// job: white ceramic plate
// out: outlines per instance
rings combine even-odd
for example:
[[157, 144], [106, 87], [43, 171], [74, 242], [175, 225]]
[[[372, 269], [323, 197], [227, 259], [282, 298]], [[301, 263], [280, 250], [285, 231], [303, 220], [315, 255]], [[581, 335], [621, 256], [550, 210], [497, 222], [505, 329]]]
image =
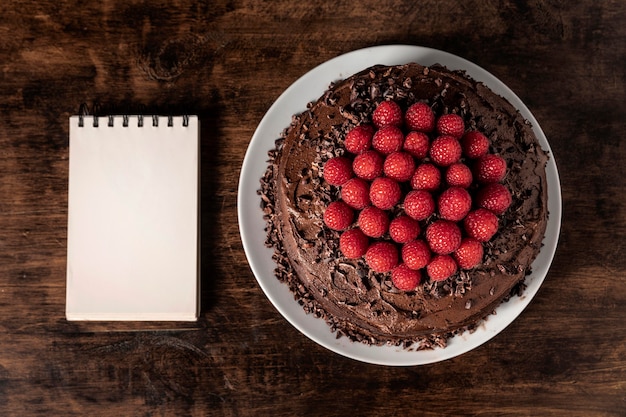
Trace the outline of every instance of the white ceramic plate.
[[[474, 349], [492, 338], [508, 326], [524, 309], [536, 294], [546, 275], [555, 253], [561, 225], [561, 194], [557, 168], [547, 140], [538, 123], [529, 110], [511, 90], [494, 76], [473, 63], [449, 53], [423, 47], [403, 45], [391, 45], [367, 48], [351, 52], [327, 61], [308, 72], [289, 87], [270, 108], [257, 127], [247, 150], [240, 175], [238, 194], [238, 213], [240, 232], [245, 252], [254, 275], [265, 294], [281, 314], [302, 333], [319, 344], [341, 355], [368, 363], [393, 366], [404, 366], [426, 364], [446, 360]], [[315, 100], [322, 95], [332, 81], [340, 80], [375, 64], [394, 65], [409, 63], [416, 62], [426, 66], [438, 63], [456, 70], [465, 70], [469, 76], [487, 85], [495, 92], [508, 99], [532, 125], [541, 145], [551, 156], [547, 166], [548, 198], [549, 219], [543, 248], [532, 266], [532, 274], [526, 278], [527, 287], [521, 297], [515, 297], [498, 307], [496, 315], [492, 315], [473, 333], [466, 332], [450, 339], [447, 347], [421, 351], [412, 351], [390, 346], [373, 346], [352, 342], [344, 337], [337, 339], [325, 321], [306, 314], [302, 308], [294, 299], [287, 286], [279, 281], [274, 274], [275, 264], [272, 259], [272, 249], [265, 247], [265, 224], [257, 191], [260, 187], [260, 180], [267, 167], [267, 152], [274, 147], [274, 142], [290, 123], [292, 115], [304, 111], [308, 102]]]

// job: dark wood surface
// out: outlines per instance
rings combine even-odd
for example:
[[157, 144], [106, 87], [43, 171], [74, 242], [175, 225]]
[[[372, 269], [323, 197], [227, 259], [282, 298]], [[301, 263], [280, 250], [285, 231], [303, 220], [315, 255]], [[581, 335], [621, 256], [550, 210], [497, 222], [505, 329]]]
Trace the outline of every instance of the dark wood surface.
[[[0, 13], [0, 415], [141, 416], [448, 415], [626, 416], [626, 195], [625, 191], [626, 73], [626, 4], [621, 1], [365, 1], [361, 2], [217, 1], [209, 5], [193, 0], [163, 1], [105, 0], [100, 2], [3, 0]], [[560, 172], [563, 201], [562, 236], [552, 267], [536, 298], [514, 323], [491, 341], [466, 354], [434, 365], [396, 368], [364, 364], [327, 351], [298, 332], [272, 306], [256, 282], [246, 260], [239, 235], [236, 210], [237, 183], [244, 154], [255, 128], [272, 103], [292, 82], [317, 65], [342, 53], [369, 46], [396, 43], [428, 46], [457, 54], [487, 69], [513, 89], [530, 108], [548, 137]], [[68, 117], [78, 112], [82, 103], [101, 113], [198, 113], [202, 124], [202, 314], [197, 323], [69, 323], [64, 319], [68, 162]]]

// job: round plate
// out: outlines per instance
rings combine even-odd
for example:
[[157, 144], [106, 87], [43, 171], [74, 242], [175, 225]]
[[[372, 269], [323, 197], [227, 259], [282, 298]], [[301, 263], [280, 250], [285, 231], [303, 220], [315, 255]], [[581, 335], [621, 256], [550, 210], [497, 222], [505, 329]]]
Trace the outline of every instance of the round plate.
[[[423, 47], [403, 45], [391, 45], [367, 48], [351, 52], [332, 59], [318, 66], [293, 83], [272, 105], [259, 124], [248, 147], [241, 170], [238, 194], [238, 219], [243, 246], [251, 268], [262, 290], [280, 313], [301, 332], [312, 340], [334, 352], [353, 359], [374, 364], [394, 366], [406, 366], [433, 363], [448, 359], [472, 350], [489, 340], [508, 326], [524, 309], [536, 294], [546, 275], [555, 253], [561, 225], [561, 194], [557, 168], [548, 141], [533, 115], [517, 96], [504, 84], [491, 74], [469, 61], [448, 53]], [[542, 249], [532, 266], [532, 274], [526, 278], [527, 287], [521, 297], [515, 297], [497, 307], [497, 314], [489, 316], [473, 333], [467, 332], [449, 339], [447, 347], [430, 350], [413, 351], [393, 346], [372, 346], [351, 341], [345, 337], [337, 338], [325, 321], [306, 314], [287, 287], [276, 278], [274, 272], [276, 265], [272, 259], [273, 250], [264, 244], [266, 238], [265, 225], [257, 191], [260, 187], [260, 180], [268, 165], [267, 151], [275, 147], [274, 143], [284, 129], [290, 125], [292, 115], [305, 111], [307, 103], [318, 99], [325, 91], [331, 82], [346, 78], [375, 64], [398, 65], [414, 62], [427, 66], [438, 63], [454, 70], [465, 70], [470, 77], [482, 82], [498, 94], [509, 100], [531, 124], [542, 148], [551, 155], [547, 165], [548, 202], [549, 218]]]

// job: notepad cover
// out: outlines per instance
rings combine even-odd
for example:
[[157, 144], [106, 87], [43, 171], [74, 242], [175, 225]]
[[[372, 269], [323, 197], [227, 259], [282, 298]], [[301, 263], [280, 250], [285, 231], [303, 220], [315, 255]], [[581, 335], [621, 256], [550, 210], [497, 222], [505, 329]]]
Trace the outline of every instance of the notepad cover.
[[198, 175], [199, 125], [197, 117], [172, 117], [170, 127], [165, 117], [155, 118], [159, 123], [155, 126], [151, 117], [117, 116], [110, 118], [100, 118], [95, 128], [93, 117], [70, 118], [66, 316], [67, 320], [123, 320], [192, 321], [197, 319], [199, 286], [198, 267]]

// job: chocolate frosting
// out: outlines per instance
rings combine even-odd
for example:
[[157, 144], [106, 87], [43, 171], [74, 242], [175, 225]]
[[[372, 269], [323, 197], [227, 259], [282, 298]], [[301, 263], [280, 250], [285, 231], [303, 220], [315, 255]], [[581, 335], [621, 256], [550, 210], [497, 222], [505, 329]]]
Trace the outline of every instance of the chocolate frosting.
[[[319, 100], [309, 105], [308, 110], [295, 116], [270, 154], [269, 166], [261, 182], [260, 192], [268, 226], [267, 245], [275, 247], [276, 276], [287, 284], [306, 311], [326, 320], [333, 330], [354, 340], [375, 344], [391, 344], [420, 349], [444, 346], [449, 335], [472, 329], [512, 294], [523, 291], [523, 281], [540, 249], [547, 221], [546, 154], [540, 147], [530, 125], [509, 102], [461, 71], [450, 71], [439, 65], [427, 67], [416, 64], [398, 66], [374, 66], [332, 85]], [[491, 152], [501, 155], [507, 162], [507, 174], [503, 182], [512, 193], [512, 204], [500, 218], [500, 230], [485, 246], [484, 263], [470, 271], [460, 271], [444, 282], [433, 282], [427, 279], [413, 292], [398, 291], [391, 283], [389, 274], [373, 273], [362, 260], [345, 259], [338, 250], [339, 233], [325, 227], [322, 220], [324, 208], [339, 197], [339, 189], [321, 180], [320, 168], [330, 157], [342, 155], [345, 133], [356, 124], [371, 123], [371, 114], [376, 105], [386, 99], [393, 99], [405, 109], [417, 100], [428, 103], [437, 114], [456, 113], [463, 117], [468, 128], [480, 130], [491, 140]]]

